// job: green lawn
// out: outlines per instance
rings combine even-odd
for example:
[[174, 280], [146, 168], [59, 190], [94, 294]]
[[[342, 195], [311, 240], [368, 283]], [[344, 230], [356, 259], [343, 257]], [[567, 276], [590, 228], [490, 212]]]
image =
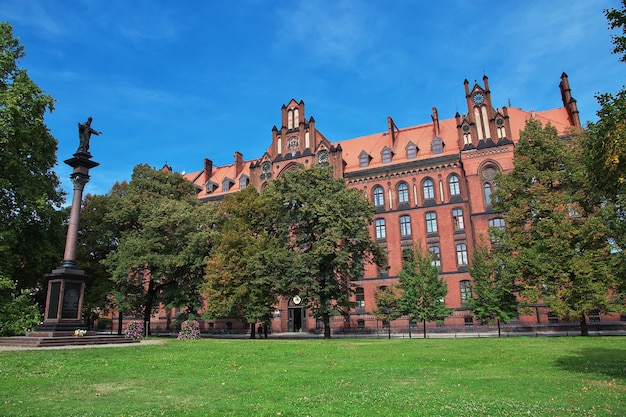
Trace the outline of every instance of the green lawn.
[[394, 416], [626, 416], [626, 337], [553, 337], [535, 338], [428, 339], [240, 340], [168, 341], [163, 345], [129, 346], [112, 348], [14, 351], [0, 352], [0, 416]]

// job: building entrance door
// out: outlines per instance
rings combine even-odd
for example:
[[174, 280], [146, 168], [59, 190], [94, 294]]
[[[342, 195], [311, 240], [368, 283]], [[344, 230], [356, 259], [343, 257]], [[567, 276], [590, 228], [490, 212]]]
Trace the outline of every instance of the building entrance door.
[[305, 322], [304, 317], [305, 317], [303, 308], [288, 308], [288, 332], [299, 332], [303, 331], [303, 325]]

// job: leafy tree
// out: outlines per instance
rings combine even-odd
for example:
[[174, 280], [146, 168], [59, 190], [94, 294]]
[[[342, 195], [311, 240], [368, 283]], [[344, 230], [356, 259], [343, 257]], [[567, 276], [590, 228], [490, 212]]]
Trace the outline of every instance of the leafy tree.
[[117, 250], [107, 255], [104, 263], [117, 289], [116, 297], [123, 310], [132, 309], [143, 313], [145, 322], [149, 323], [151, 314], [158, 308], [159, 304], [187, 309], [191, 314], [196, 312], [203, 306], [200, 291], [203, 279], [203, 261], [211, 246], [214, 233], [213, 227], [215, 220], [213, 205], [201, 203], [196, 197], [196, 187], [178, 174], [156, 170], [146, 165], [139, 165], [134, 168], [132, 178], [123, 196], [115, 200], [114, 210], [105, 217], [106, 221], [120, 224], [120, 235]]
[[277, 302], [277, 293], [274, 283], [282, 276], [285, 266], [290, 262], [283, 257], [289, 256], [285, 239], [279, 238], [271, 224], [271, 218], [264, 198], [258, 195], [253, 186], [232, 195], [226, 196], [218, 209], [218, 235], [210, 255], [206, 260], [206, 282], [203, 289], [207, 302], [205, 316], [213, 319], [223, 317], [236, 317], [249, 324], [251, 329], [250, 337], [255, 338], [255, 323], [260, 322], [266, 326], [271, 323], [272, 312]]
[[530, 119], [522, 132], [514, 156], [514, 168], [510, 173], [496, 177], [497, 185], [494, 195], [494, 208], [503, 213], [506, 223], [506, 238], [503, 242], [507, 250], [504, 261], [506, 268], [501, 272], [508, 279], [516, 279], [521, 287], [519, 295], [523, 303], [545, 302], [558, 316], [579, 319], [581, 326], [581, 334], [587, 335], [586, 314], [609, 311], [616, 308], [611, 299], [617, 280], [609, 265], [611, 249], [608, 232], [598, 206], [591, 196], [583, 167], [579, 134], [571, 134], [567, 141], [560, 138], [556, 129], [549, 125], [544, 128], [538, 120]]
[[43, 304], [46, 288], [43, 277], [61, 262], [65, 237], [64, 222], [68, 213], [60, 208], [64, 201], [64, 195], [59, 188], [59, 180], [52, 169], [56, 163], [57, 142], [43, 121], [45, 114], [54, 110], [54, 99], [42, 91], [29, 77], [26, 70], [18, 66], [18, 61], [25, 55], [24, 48], [13, 35], [12, 27], [7, 22], [0, 22], [0, 225], [0, 276], [15, 282], [18, 293], [25, 289], [33, 290], [38, 300]]
[[374, 212], [373, 207], [360, 191], [348, 188], [342, 179], [335, 179], [329, 167], [317, 165], [307, 169], [301, 166], [285, 173], [283, 177], [272, 182], [263, 191], [268, 198], [283, 238], [288, 241], [292, 259], [289, 270], [278, 283], [280, 294], [287, 296], [299, 295], [315, 317], [324, 323], [324, 338], [330, 338], [330, 319], [333, 314], [341, 313], [350, 306], [350, 297], [353, 292], [352, 281], [362, 276], [365, 262], [373, 262], [381, 265], [385, 263], [383, 250], [371, 239], [369, 228]]
[[40, 321], [40, 315], [37, 304], [32, 302], [28, 294], [17, 290], [14, 282], [6, 278], [0, 277], [0, 337], [23, 335], [28, 331], [34, 329]]
[[117, 203], [116, 199], [122, 198], [128, 185], [125, 181], [114, 185], [107, 195], [88, 195], [84, 198], [81, 211], [80, 226], [78, 233], [77, 260], [77, 265], [85, 271], [87, 276], [85, 294], [83, 302], [83, 314], [89, 324], [99, 317], [99, 312], [116, 307], [114, 300], [111, 296], [114, 291], [114, 284], [103, 262], [108, 255], [116, 251], [120, 235], [120, 228], [118, 224], [110, 221], [112, 211]]
[[373, 310], [373, 314], [377, 320], [387, 321], [389, 323], [388, 330], [388, 338], [391, 339], [391, 321], [398, 319], [403, 315], [400, 298], [394, 293], [393, 289], [387, 287], [377, 289], [375, 293], [375, 309]]
[[404, 260], [402, 269], [398, 275], [398, 282], [397, 287], [400, 291], [401, 307], [402, 311], [409, 316], [409, 321], [415, 319], [423, 322], [423, 337], [426, 338], [426, 321], [441, 320], [452, 312], [446, 308], [444, 299], [448, 291], [445, 279], [439, 276], [439, 269], [434, 263], [431, 255], [424, 252], [419, 244], [413, 250], [412, 255]]
[[[626, 0], [622, 0], [622, 9], [617, 9], [613, 8], [604, 10], [606, 16], [611, 29], [622, 29], [622, 33], [626, 33]], [[620, 59], [622, 62], [626, 62], [626, 36], [622, 35], [613, 35], [612, 39], [614, 46], [613, 53], [623, 55]]]
[[482, 243], [475, 247], [469, 272], [473, 279], [472, 284], [473, 297], [470, 301], [470, 307], [475, 317], [483, 323], [496, 321], [498, 328], [498, 336], [501, 337], [501, 322], [508, 323], [510, 319], [518, 315], [516, 292], [517, 289], [514, 280], [502, 275], [502, 265], [498, 257], [489, 251], [486, 244]]

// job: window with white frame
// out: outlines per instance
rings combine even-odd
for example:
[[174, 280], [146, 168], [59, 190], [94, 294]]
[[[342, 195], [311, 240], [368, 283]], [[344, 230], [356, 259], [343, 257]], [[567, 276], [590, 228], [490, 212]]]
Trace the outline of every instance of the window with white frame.
[[457, 261], [458, 266], [464, 266], [468, 265], [468, 258], [467, 245], [463, 243], [460, 243], [456, 245], [456, 249]]
[[464, 222], [463, 213], [462, 209], [458, 208], [457, 209], [453, 209], [452, 213], [454, 228], [455, 231], [459, 231], [464, 230]]
[[376, 185], [373, 190], [374, 201], [374, 205], [378, 207], [380, 206], [384, 206], [384, 191], [382, 186]]
[[427, 233], [437, 233], [438, 230], [437, 225], [437, 217], [435, 212], [427, 212], [425, 216], [426, 223]]
[[409, 196], [408, 185], [406, 182], [402, 182], [397, 185], [398, 201], [400, 203], [408, 203], [409, 201]]
[[460, 286], [460, 290], [461, 300], [462, 306], [467, 306], [470, 301], [472, 297], [471, 281], [467, 280], [463, 280], [459, 282]]
[[460, 194], [460, 184], [459, 177], [456, 175], [451, 175], [448, 180], [449, 186], [450, 196], [455, 196]]
[[386, 239], [386, 233], [385, 220], [383, 219], [376, 219], [375, 222], [375, 231], [376, 239]]
[[428, 249], [429, 252], [431, 257], [431, 264], [439, 269], [441, 269], [441, 259], [440, 250], [439, 246], [430, 246]]
[[400, 227], [401, 237], [410, 237], [411, 235], [411, 223], [410, 216], [408, 215], [403, 215], [401, 216], [400, 217]]
[[430, 179], [425, 179], [422, 184], [424, 199], [434, 199], [434, 182]]

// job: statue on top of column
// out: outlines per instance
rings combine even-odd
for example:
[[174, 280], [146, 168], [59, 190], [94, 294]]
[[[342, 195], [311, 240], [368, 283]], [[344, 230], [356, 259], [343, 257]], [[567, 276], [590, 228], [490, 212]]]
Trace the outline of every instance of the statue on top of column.
[[90, 138], [92, 134], [99, 135], [102, 133], [95, 130], [91, 127], [92, 117], [89, 117], [85, 124], [78, 123], [79, 141], [79, 146], [76, 153], [85, 153], [89, 154]]

